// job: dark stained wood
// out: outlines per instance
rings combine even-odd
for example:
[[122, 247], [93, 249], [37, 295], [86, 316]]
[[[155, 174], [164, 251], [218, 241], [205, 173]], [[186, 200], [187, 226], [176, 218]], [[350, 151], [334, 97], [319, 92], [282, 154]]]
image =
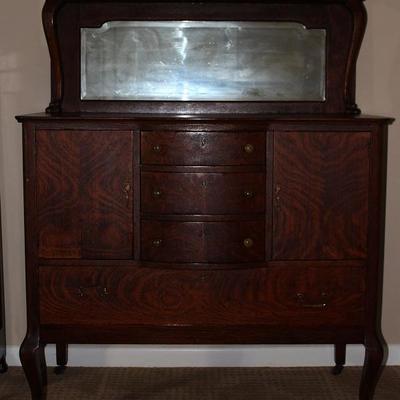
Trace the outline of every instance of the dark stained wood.
[[68, 361], [68, 344], [64, 343], [56, 343], [56, 359], [57, 367], [55, 367], [54, 372], [55, 374], [59, 375], [64, 373], [65, 372]]
[[[385, 174], [387, 119], [357, 118], [317, 118], [312, 122], [303, 116], [296, 120], [250, 118], [219, 123], [216, 116], [195, 126], [179, 119], [140, 119], [103, 120], [93, 116], [78, 120], [72, 117], [49, 117], [25, 122], [25, 152], [26, 200], [35, 199], [26, 205], [29, 238], [40, 232], [34, 210], [38, 210], [36, 190], [40, 190], [40, 153], [51, 159], [51, 151], [63, 152], [61, 145], [50, 147], [40, 139], [41, 133], [91, 132], [93, 145], [78, 146], [86, 155], [106, 153], [94, 143], [104, 137], [132, 137], [127, 145], [118, 147], [118, 153], [131, 167], [136, 212], [127, 219], [135, 226], [136, 239], [129, 238], [131, 248], [142, 250], [134, 259], [109, 260], [101, 254], [101, 259], [42, 258], [39, 263], [35, 239], [28, 242], [27, 287], [31, 313], [23, 362], [32, 383], [33, 393], [43, 391], [43, 355], [29, 342], [84, 343], [337, 343], [366, 343], [367, 353], [361, 399], [373, 392], [374, 385], [366, 381], [376, 382], [379, 375], [379, 352], [374, 344], [377, 339], [380, 323], [378, 300], [382, 269], [380, 258], [383, 252], [375, 247], [383, 239], [381, 219]], [[362, 257], [354, 257], [350, 251], [340, 257], [324, 257], [321, 248], [314, 248], [315, 259], [310, 260], [269, 258], [269, 243], [274, 244], [277, 237], [272, 228], [277, 223], [273, 188], [277, 174], [277, 149], [282, 152], [280, 169], [291, 179], [297, 179], [301, 171], [306, 171], [304, 184], [310, 197], [316, 187], [308, 184], [319, 173], [326, 181], [324, 188], [332, 187], [322, 200], [334, 197], [338, 187], [350, 188], [351, 199], [343, 209], [349, 216], [355, 207], [352, 202], [356, 197], [366, 202], [364, 233], [348, 241], [353, 246], [360, 246], [360, 237], [370, 231]], [[219, 214], [161, 214], [156, 210], [146, 214], [147, 203], [139, 198], [148, 188], [144, 182], [140, 182], [141, 175], [172, 176], [184, 175], [263, 176], [265, 188], [264, 209], [261, 213]], [[162, 136], [179, 132], [233, 136], [233, 144], [239, 135], [256, 134], [263, 146], [260, 163], [252, 161], [235, 165], [223, 164], [187, 165], [139, 164], [141, 125], [154, 128], [147, 131]], [[75, 287], [95, 280], [96, 287], [86, 287], [88, 293], [71, 302], [63, 296]], [[262, 243], [255, 243], [251, 249], [235, 246], [246, 232], [256, 232]], [[179, 287], [185, 306], [168, 303], [169, 290]], [[341, 299], [333, 308], [326, 287], [336, 292]], [[334, 220], [323, 233], [327, 238], [338, 226]], [[41, 291], [38, 285], [37, 268], [42, 262], [47, 266], [42, 268]], [[147, 293], [145, 311], [138, 305], [145, 297], [136, 298], [135, 293]], [[40, 299], [42, 314], [50, 319], [38, 322], [39, 311], [34, 311]], [[302, 324], [294, 331], [291, 326], [285, 327], [284, 320]], [[195, 235], [208, 233], [208, 240], [191, 240]], [[167, 306], [157, 297], [164, 286]], [[186, 305], [194, 304], [198, 313], [187, 312]], [[156, 249], [152, 242], [160, 237], [162, 241]], [[77, 310], [97, 313], [93, 318]], [[73, 176], [72, 161], [65, 166]], [[322, 160], [328, 161], [330, 168], [322, 168]], [[221, 308], [221, 297], [227, 301], [227, 307]], [[296, 193], [292, 191], [288, 199], [294, 201]], [[88, 307], [83, 307], [78, 301], [88, 301]], [[317, 173], [309, 177], [313, 164]], [[105, 168], [102, 175], [113, 174]], [[212, 326], [220, 321], [217, 332]], [[180, 207], [177, 200], [171, 207]], [[279, 142], [279, 137], [291, 138]], [[88, 215], [94, 206], [88, 205]], [[127, 161], [122, 155], [130, 153]], [[74, 160], [73, 150], [68, 156]], [[110, 287], [117, 296], [110, 295]], [[91, 168], [85, 168], [89, 177]], [[315, 168], [314, 159], [320, 167]]]
[[344, 366], [346, 362], [346, 344], [340, 343], [336, 343], [335, 346], [335, 366], [332, 371], [333, 375], [340, 375], [343, 370]]
[[[387, 127], [392, 118], [360, 115], [355, 100], [356, 63], [366, 25], [366, 12], [362, 0], [208, 1], [176, 1], [138, 2], [130, 0], [46, 0], [43, 10], [43, 22], [52, 64], [52, 95], [47, 113], [16, 117], [24, 126], [24, 185], [27, 316], [27, 332], [20, 350], [20, 359], [30, 386], [33, 400], [45, 400], [47, 379], [44, 348], [47, 343], [57, 343], [57, 364], [66, 366], [68, 343], [209, 344], [335, 343], [336, 373], [344, 366], [346, 344], [365, 344], [366, 354], [359, 399], [371, 400], [385, 359], [386, 345], [381, 333], [381, 312], [384, 240]], [[327, 30], [326, 101], [320, 102], [176, 102], [80, 101], [80, 27], [99, 27], [108, 20], [159, 20], [298, 21], [308, 29], [322, 28]]]
[[142, 212], [147, 213], [170, 214], [236, 214], [265, 213], [265, 174], [259, 173], [225, 173], [161, 173], [143, 172], [141, 176]]
[[171, 262], [226, 263], [255, 262], [264, 260], [265, 230], [265, 225], [263, 221], [240, 221], [218, 222], [178, 222], [142, 220], [142, 227], [141, 238], [142, 261]]
[[170, 165], [234, 165], [265, 164], [265, 134], [261, 133], [235, 132], [142, 132], [142, 164]]
[[132, 170], [132, 132], [67, 131], [41, 130], [37, 132], [38, 213], [39, 256], [46, 258], [132, 258], [132, 193], [133, 189]]
[[368, 203], [370, 159], [369, 152], [371, 135], [367, 132], [348, 133], [336, 132], [277, 132], [274, 139], [274, 216], [273, 259], [361, 259], [367, 256]]
[[363, 328], [359, 327], [355, 328], [342, 327], [338, 329], [324, 328], [308, 328], [304, 327], [296, 329], [289, 327], [276, 326], [252, 325], [250, 330], [248, 325], [235, 325], [225, 326], [221, 325], [207, 326], [188, 326], [130, 325], [124, 324], [122, 330], [120, 325], [71, 325], [41, 325], [41, 337], [50, 344], [62, 338], [70, 343], [105, 344], [188, 344], [240, 344], [246, 343], [257, 344], [331, 344], [336, 340], [345, 340], [351, 344], [363, 344]]
[[[365, 10], [362, 0], [335, 0], [331, 1], [311, 0], [279, 1], [250, 1], [251, 8], [248, 1], [215, 2], [163, 1], [154, 2], [153, 8], [145, 2], [134, 2], [130, 0], [115, 1], [47, 0], [43, 10], [43, 21], [52, 63], [52, 98], [48, 111], [52, 113], [77, 111], [90, 112], [172, 112], [184, 114], [213, 112], [226, 113], [292, 113], [296, 112], [321, 113], [355, 113], [359, 111], [354, 101], [355, 85], [355, 67], [366, 25]], [[145, 102], [119, 101], [82, 101], [76, 88], [80, 81], [80, 71], [76, 55], [80, 53], [79, 31], [81, 27], [97, 27], [110, 20], [133, 20], [145, 20], [193, 20], [296, 21], [309, 28], [323, 28], [327, 30], [327, 77], [326, 100], [318, 102], [196, 102], [184, 101], [180, 102], [162, 101]], [[67, 26], [58, 30], [57, 26]]]
[[[100, 267], [72, 267], [62, 268], [40, 267], [41, 323], [47, 325], [71, 324], [82, 325], [102, 324], [113, 325], [120, 324], [174, 326], [187, 325], [203, 326], [212, 325], [274, 325], [297, 327], [317, 327], [336, 326], [356, 327], [363, 325], [364, 313], [365, 272], [361, 269], [347, 267], [324, 269], [304, 266], [300, 268], [271, 268], [231, 271], [177, 271], [119, 267], [104, 269]], [[303, 294], [306, 302], [299, 301], [298, 294]], [[323, 301], [327, 303], [326, 308], [318, 305]], [[322, 300], [321, 293], [326, 293], [326, 299]]]

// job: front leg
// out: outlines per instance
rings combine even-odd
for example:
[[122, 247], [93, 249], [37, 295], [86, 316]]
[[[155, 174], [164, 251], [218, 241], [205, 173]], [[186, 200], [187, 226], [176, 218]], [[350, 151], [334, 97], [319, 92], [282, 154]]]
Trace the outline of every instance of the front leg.
[[63, 374], [66, 369], [66, 366], [68, 362], [68, 344], [62, 343], [57, 343], [56, 346], [56, 353], [57, 367], [55, 367], [54, 372], [54, 373], [58, 375]]
[[338, 343], [340, 344], [335, 344], [335, 366], [332, 370], [332, 374], [335, 375], [339, 375], [343, 370], [344, 366], [346, 362], [346, 344]]
[[359, 400], [372, 400], [374, 396], [375, 390], [379, 379], [383, 369], [385, 356], [387, 355], [387, 347], [386, 343], [382, 337], [377, 335], [368, 341], [365, 346], [366, 347], [365, 358], [361, 382], [359, 396]]
[[27, 334], [20, 348], [20, 360], [31, 390], [32, 400], [46, 400], [46, 392], [47, 376], [44, 349], [44, 345], [40, 344], [39, 338]]

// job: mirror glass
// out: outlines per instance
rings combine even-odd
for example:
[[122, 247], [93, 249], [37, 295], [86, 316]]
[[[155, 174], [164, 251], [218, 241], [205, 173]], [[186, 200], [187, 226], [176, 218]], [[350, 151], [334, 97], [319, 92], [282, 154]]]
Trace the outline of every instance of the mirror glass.
[[218, 101], [325, 101], [326, 30], [322, 29], [309, 29], [298, 23], [275, 22], [197, 21], [115, 21], [105, 23], [101, 28], [81, 28], [81, 99], [86, 100]]

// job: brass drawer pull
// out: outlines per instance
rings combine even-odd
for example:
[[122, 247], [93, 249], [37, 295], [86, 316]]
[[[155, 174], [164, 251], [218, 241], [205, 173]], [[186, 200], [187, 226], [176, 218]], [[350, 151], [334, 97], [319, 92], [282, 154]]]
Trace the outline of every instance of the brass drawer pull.
[[161, 146], [159, 145], [154, 145], [153, 147], [153, 151], [156, 153], [160, 153], [161, 151]]
[[250, 248], [254, 245], [254, 241], [250, 238], [247, 238], [243, 240], [243, 244], [246, 248]]
[[107, 287], [95, 286], [90, 286], [86, 287], [80, 286], [77, 291], [78, 296], [81, 297], [86, 297], [88, 296], [87, 291], [92, 289], [93, 290], [94, 289], [100, 297], [105, 297], [109, 295], [109, 293]]
[[250, 191], [244, 191], [243, 194], [244, 197], [248, 199], [253, 198], [254, 196], [254, 192]]
[[154, 239], [152, 243], [154, 247], [160, 247], [162, 243], [162, 240], [160, 239]]
[[251, 144], [246, 144], [244, 147], [244, 151], [248, 154], [250, 154], [254, 152], [254, 146]]
[[327, 303], [327, 294], [323, 292], [322, 294], [321, 292], [321, 303], [314, 303], [316, 304], [306, 303], [305, 300], [305, 295], [302, 293], [297, 293], [296, 297], [298, 302], [302, 307], [307, 308], [323, 309], [327, 308], [328, 304]]
[[160, 196], [161, 198], [162, 192], [159, 190], [154, 190], [153, 193], [153, 197], [159, 198]]

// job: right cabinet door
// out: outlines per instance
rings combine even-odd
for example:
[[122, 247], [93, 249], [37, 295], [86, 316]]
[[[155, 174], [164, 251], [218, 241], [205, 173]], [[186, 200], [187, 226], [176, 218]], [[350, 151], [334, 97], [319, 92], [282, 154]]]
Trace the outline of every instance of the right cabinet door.
[[274, 132], [273, 171], [273, 233], [272, 254], [274, 260], [351, 259], [362, 259], [366, 257], [367, 251], [369, 172], [370, 168], [369, 154], [370, 132]]

